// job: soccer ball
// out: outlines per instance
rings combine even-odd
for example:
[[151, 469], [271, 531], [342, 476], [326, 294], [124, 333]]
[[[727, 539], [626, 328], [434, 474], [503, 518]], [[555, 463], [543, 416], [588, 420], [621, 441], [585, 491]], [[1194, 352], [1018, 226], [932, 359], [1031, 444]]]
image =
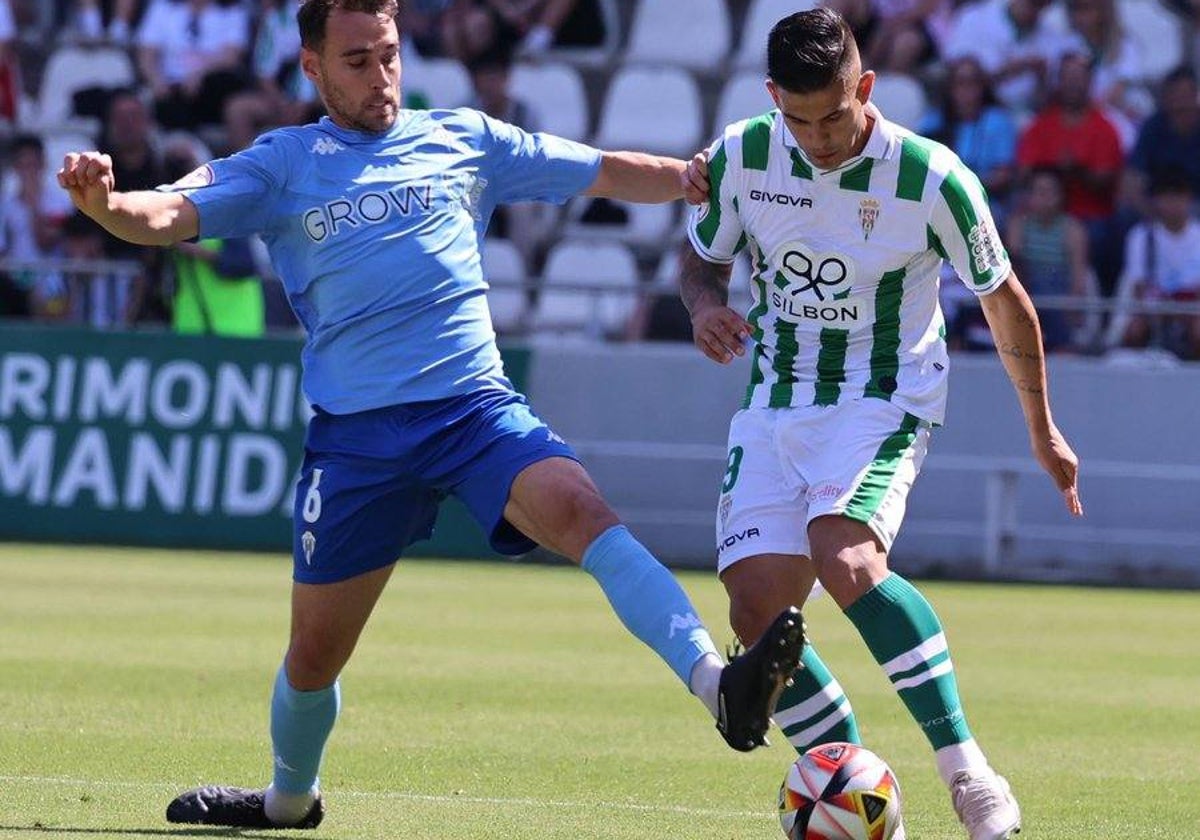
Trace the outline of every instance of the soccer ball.
[[798, 758], [789, 768], [779, 792], [779, 817], [784, 833], [789, 840], [890, 840], [901, 823], [901, 800], [899, 786], [894, 773], [882, 759], [864, 747], [850, 743], [834, 742], [814, 747]]

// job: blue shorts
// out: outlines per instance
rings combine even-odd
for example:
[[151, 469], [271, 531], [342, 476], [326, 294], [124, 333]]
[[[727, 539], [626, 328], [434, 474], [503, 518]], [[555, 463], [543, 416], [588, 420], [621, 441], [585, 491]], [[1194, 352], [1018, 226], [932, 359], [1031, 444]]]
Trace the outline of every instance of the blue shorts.
[[491, 546], [501, 554], [524, 554], [536, 544], [502, 518], [513, 480], [525, 467], [550, 457], [578, 458], [570, 447], [532, 412], [524, 397], [511, 391], [486, 390], [454, 398], [394, 406], [346, 415], [334, 415], [317, 409], [308, 426], [303, 464], [294, 506], [294, 580], [304, 583], [327, 583], [343, 580], [393, 563], [411, 543], [430, 538], [440, 502], [450, 493], [459, 498], [488, 535]]

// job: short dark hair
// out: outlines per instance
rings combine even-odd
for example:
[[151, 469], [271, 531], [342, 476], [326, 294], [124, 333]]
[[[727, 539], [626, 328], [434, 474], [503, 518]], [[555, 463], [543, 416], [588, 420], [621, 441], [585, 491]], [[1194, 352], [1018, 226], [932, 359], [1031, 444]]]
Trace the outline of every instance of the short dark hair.
[[309, 49], [320, 50], [325, 39], [327, 21], [331, 12], [337, 9], [352, 12], [362, 12], [370, 14], [384, 14], [394, 19], [399, 13], [399, 0], [304, 0], [296, 14], [302, 46]]
[[1160, 85], [1164, 88], [1180, 81], [1186, 81], [1190, 83], [1194, 86], [1198, 84], [1198, 80], [1196, 72], [1190, 65], [1184, 64], [1174, 68], [1162, 78]]
[[1176, 166], [1163, 166], [1155, 169], [1150, 173], [1148, 191], [1150, 195], [1193, 194], [1192, 184], [1186, 171]]
[[777, 22], [770, 32], [767, 53], [768, 77], [779, 87], [794, 93], [809, 93], [826, 88], [836, 80], [847, 78], [851, 68], [859, 59], [859, 51], [852, 32], [840, 14], [830, 9], [821, 7], [793, 14]]

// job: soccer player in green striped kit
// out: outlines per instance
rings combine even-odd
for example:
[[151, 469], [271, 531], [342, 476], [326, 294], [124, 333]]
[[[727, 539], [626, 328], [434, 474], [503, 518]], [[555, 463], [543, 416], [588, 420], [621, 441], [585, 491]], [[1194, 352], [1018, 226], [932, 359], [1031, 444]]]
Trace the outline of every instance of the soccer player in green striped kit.
[[[948, 360], [937, 290], [942, 260], [948, 260], [979, 299], [1025, 416], [1034, 454], [1061, 490], [1072, 515], [1083, 513], [1076, 487], [1078, 460], [1051, 417], [1038, 318], [999, 241], [980, 182], [949, 149], [889, 122], [869, 101], [875, 74], [863, 70], [854, 39], [840, 15], [819, 8], [783, 18], [769, 34], [767, 88], [777, 108], [730, 126], [689, 168], [694, 200], [705, 196], [691, 217], [680, 277], [681, 295], [691, 315], [695, 343], [710, 359], [725, 364], [750, 349], [751, 375], [742, 408], [731, 419], [728, 462], [718, 506], [716, 533], [719, 572], [730, 597], [732, 627], [744, 643], [753, 643], [785, 605], [804, 602], [818, 579], [858, 630], [929, 741], [956, 811], [972, 840], [1002, 840], [1020, 831], [1021, 812], [1006, 780], [991, 768], [963, 713], [945, 634], [933, 607], [906, 579], [888, 570], [887, 559], [933, 428], [943, 420]], [[799, 752], [826, 741], [859, 741], [854, 713], [841, 688], [810, 644], [793, 681], [777, 703], [773, 718]], [[731, 262], [746, 248], [752, 260], [754, 304], [744, 318], [727, 306]]]

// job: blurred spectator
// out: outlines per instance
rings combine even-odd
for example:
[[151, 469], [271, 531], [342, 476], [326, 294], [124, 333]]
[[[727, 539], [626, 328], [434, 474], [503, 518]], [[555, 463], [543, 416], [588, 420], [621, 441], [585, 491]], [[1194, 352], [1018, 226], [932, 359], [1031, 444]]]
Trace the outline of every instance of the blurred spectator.
[[[109, 97], [96, 147], [112, 156], [115, 180], [120, 190], [150, 190], [169, 181], [158, 144], [157, 129], [143, 96], [131, 88], [116, 91]], [[131, 322], [166, 323], [169, 319], [169, 301], [163, 286], [164, 255], [161, 248], [137, 245], [104, 233], [104, 254], [108, 259], [135, 261], [143, 269], [130, 302]]]
[[[253, 47], [252, 64], [257, 92], [266, 95], [268, 107], [276, 114], [270, 121], [272, 127], [309, 121], [311, 111], [318, 99], [315, 88], [300, 69], [300, 39], [296, 21], [300, 0], [262, 0]], [[244, 148], [245, 143], [231, 142], [233, 148]]]
[[1194, 195], [1200, 195], [1200, 101], [1196, 73], [1191, 67], [1183, 66], [1168, 74], [1161, 83], [1158, 110], [1143, 124], [1129, 159], [1131, 175], [1131, 202], [1144, 214], [1147, 210], [1144, 199], [1146, 185], [1150, 173], [1162, 170], [1176, 170], [1188, 179]]
[[222, 120], [224, 102], [231, 94], [247, 88], [250, 82], [244, 68], [250, 28], [247, 12], [233, 0], [153, 0], [137, 32], [138, 66], [154, 96], [157, 120], [165, 127], [193, 129], [201, 125], [219, 124]]
[[529, 104], [513, 96], [510, 87], [513, 60], [511, 48], [496, 46], [468, 62], [466, 66], [471, 80], [473, 96], [465, 105], [483, 112], [496, 119], [510, 123], [532, 133], [539, 130], [537, 118], [534, 111]]
[[451, 8], [460, 5], [454, 0], [406, 0], [401, 6], [399, 22], [401, 34], [411, 39], [419, 55], [428, 58], [446, 56], [443, 42], [443, 31], [446, 25], [446, 16]]
[[925, 64], [938, 56], [952, 21], [952, 3], [948, 0], [831, 0], [823, 4], [842, 13], [853, 30], [858, 42], [863, 45], [865, 66], [876, 71], [912, 74]]
[[[1032, 170], [1025, 192], [1023, 205], [1009, 220], [1005, 242], [1018, 277], [1035, 301], [1043, 296], [1072, 297], [1082, 301], [1089, 297], [1088, 236], [1082, 225], [1065, 212], [1062, 176], [1056, 168], [1044, 167]], [[1081, 313], [1039, 306], [1039, 315], [1046, 352], [1072, 349], [1076, 326], [1082, 322]]]
[[17, 136], [10, 146], [10, 172], [6, 172], [0, 216], [6, 228], [7, 256], [13, 260], [30, 261], [57, 255], [62, 223], [74, 209], [66, 193], [47, 178], [45, 148], [40, 136], [26, 134]]
[[[1151, 219], [1134, 227], [1127, 236], [1125, 266], [1119, 289], [1120, 300], [1196, 302], [1200, 299], [1200, 224], [1192, 212], [1192, 203], [1195, 196], [1186, 175], [1176, 170], [1164, 170], [1154, 174], [1150, 183]], [[1129, 315], [1121, 313], [1113, 322], [1109, 337], [1131, 347], [1155, 346], [1166, 349], [1185, 359], [1200, 359], [1200, 315]]]
[[1019, 113], [1031, 112], [1041, 106], [1050, 70], [1055, 67], [1071, 40], [1066, 29], [1055, 23], [1045, 12], [1053, 0], [984, 0], [959, 7], [945, 50], [947, 60], [972, 55], [995, 80], [997, 99]]
[[1018, 161], [1023, 181], [1034, 167], [1045, 166], [1058, 167], [1064, 178], [1067, 212], [1089, 225], [1089, 234], [1093, 240], [1103, 232], [1100, 226], [1114, 213], [1118, 177], [1124, 160], [1116, 130], [1091, 97], [1092, 72], [1090, 59], [1078, 54], [1067, 54], [1060, 63], [1056, 93], [1053, 102], [1039, 112], [1020, 137], [1018, 145]]
[[1139, 44], [1122, 26], [1116, 0], [1067, 0], [1068, 20], [1073, 32], [1082, 39], [1082, 48], [1091, 56], [1093, 65], [1092, 95], [1096, 102], [1104, 108], [1121, 135], [1126, 148], [1131, 145], [1137, 128], [1147, 115], [1150, 105], [1138, 87], [1144, 75], [1142, 59]]
[[466, 63], [497, 45], [515, 47], [520, 55], [539, 56], [551, 47], [583, 47], [598, 46], [604, 42], [604, 20], [598, 3], [594, 0], [454, 0], [443, 15], [442, 46], [447, 54]]
[[[31, 298], [34, 317], [99, 328], [115, 328], [131, 325], [137, 307], [136, 298], [140, 282], [128, 275], [115, 272], [84, 270], [70, 270], [41, 275], [35, 284]], [[70, 260], [95, 262], [103, 260], [106, 232], [86, 215], [76, 212], [67, 219], [63, 227], [63, 257]]]
[[972, 56], [965, 56], [950, 63], [941, 102], [937, 110], [928, 115], [919, 133], [948, 145], [980, 179], [987, 191], [993, 215], [998, 224], [1002, 224], [1016, 168], [1017, 127], [1010, 113], [997, 103], [990, 81], [979, 60]]
[[0, 0], [0, 121], [16, 122], [20, 88], [20, 75], [13, 42], [16, 33], [14, 20], [9, 0]]
[[[173, 324], [176, 332], [188, 334], [206, 334], [247, 337], [261, 336], [265, 329], [264, 299], [261, 279], [258, 275], [250, 242], [245, 239], [209, 239], [176, 243], [170, 249], [170, 262], [174, 273]], [[164, 150], [169, 179], [177, 182], [202, 164], [190, 143], [181, 139], [170, 142]]]
[[128, 44], [143, 10], [143, 4], [138, 0], [78, 0], [75, 11], [74, 28], [81, 38], [96, 41], [106, 39], [115, 44]]

